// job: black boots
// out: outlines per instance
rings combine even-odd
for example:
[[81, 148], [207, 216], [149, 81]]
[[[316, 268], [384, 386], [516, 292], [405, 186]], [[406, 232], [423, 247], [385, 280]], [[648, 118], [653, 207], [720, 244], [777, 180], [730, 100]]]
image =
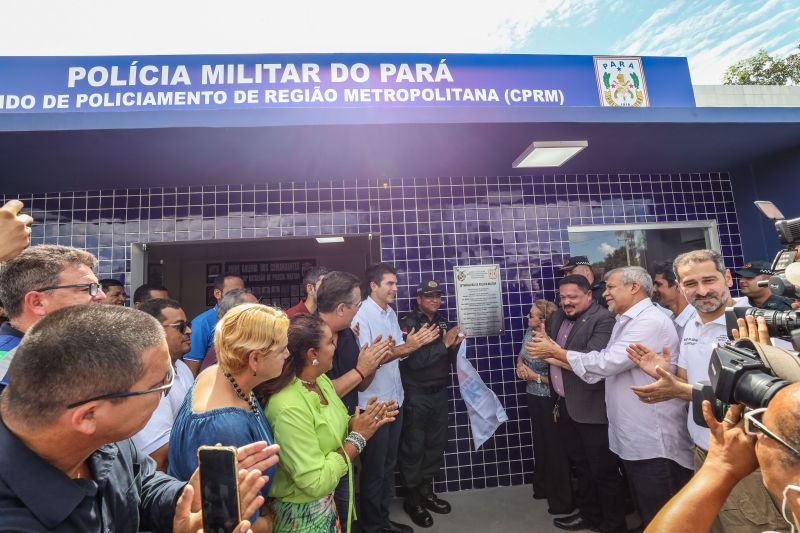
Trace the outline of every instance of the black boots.
[[432, 488], [432, 481], [428, 481], [422, 483], [418, 488], [424, 507], [433, 512], [439, 514], [447, 514], [451, 512], [451, 507], [449, 503], [437, 497]]

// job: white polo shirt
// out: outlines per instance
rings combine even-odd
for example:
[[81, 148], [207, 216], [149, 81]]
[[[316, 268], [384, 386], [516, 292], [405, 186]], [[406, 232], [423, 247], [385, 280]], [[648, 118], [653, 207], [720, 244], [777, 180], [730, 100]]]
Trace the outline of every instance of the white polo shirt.
[[145, 427], [132, 437], [132, 441], [139, 451], [149, 455], [169, 442], [172, 426], [188, 391], [194, 383], [194, 374], [181, 359], [175, 362], [175, 380], [167, 396], [161, 398], [157, 407]]
[[672, 320], [675, 325], [678, 337], [682, 339], [684, 330], [685, 330], [687, 324], [697, 316], [697, 312], [695, 307], [691, 304], [686, 306], [682, 312], [676, 317], [673, 316]]
[[[404, 344], [403, 334], [400, 328], [397, 314], [389, 305], [383, 310], [371, 297], [367, 297], [362, 304], [353, 320], [353, 325], [359, 324], [359, 345], [373, 342], [380, 334], [384, 340], [391, 336], [395, 342], [396, 347]], [[369, 399], [376, 395], [379, 401], [396, 400], [401, 406], [404, 399], [404, 394], [399, 367], [399, 360], [395, 359], [378, 368], [371, 383], [365, 391], [358, 393], [360, 407], [364, 410]]]
[[[714, 344], [728, 342], [725, 314], [710, 322], [704, 324], [695, 309], [695, 316], [687, 322], [683, 332], [677, 366], [686, 370], [688, 383], [692, 384], [702, 381], [709, 381], [709, 364]], [[693, 419], [692, 408], [688, 412], [687, 426], [694, 444], [708, 451], [710, 435], [709, 429], [697, 425]], [[748, 307], [747, 297], [735, 299], [735, 307]], [[687, 309], [695, 307], [690, 305]]]

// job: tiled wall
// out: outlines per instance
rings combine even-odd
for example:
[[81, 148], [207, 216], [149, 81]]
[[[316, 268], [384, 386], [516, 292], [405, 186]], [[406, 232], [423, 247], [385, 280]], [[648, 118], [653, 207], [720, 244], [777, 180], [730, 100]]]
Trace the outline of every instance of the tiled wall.
[[67, 192], [21, 197], [31, 208], [35, 220], [32, 243], [57, 243], [85, 248], [98, 256], [100, 277], [128, 278], [131, 243], [193, 240], [379, 233], [383, 260], [395, 263], [401, 274], [398, 309], [401, 313], [411, 306], [410, 290], [425, 276], [431, 275], [443, 282], [446, 295], [443, 311], [455, 321], [452, 270], [455, 265], [499, 263], [504, 286], [505, 336], [474, 339], [467, 355], [505, 406], [510, 419], [478, 453], [472, 450], [467, 414], [455, 388], [451, 389], [449, 442], [445, 467], [437, 482], [437, 490], [458, 490], [529, 482], [533, 466], [530, 431], [523, 385], [515, 379], [515, 360], [526, 325], [524, 317], [533, 299], [554, 297], [556, 267], [569, 255], [567, 225], [716, 220], [725, 261], [730, 265], [742, 261], [731, 182], [727, 174], [684, 174], [676, 175], [604, 175], [505, 177], [452, 177], [221, 186], [184, 187]]

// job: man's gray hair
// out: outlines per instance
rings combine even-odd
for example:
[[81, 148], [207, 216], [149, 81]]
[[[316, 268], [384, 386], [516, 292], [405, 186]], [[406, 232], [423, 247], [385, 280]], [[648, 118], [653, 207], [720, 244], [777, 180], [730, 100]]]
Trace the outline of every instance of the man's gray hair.
[[624, 267], [616, 268], [610, 271], [605, 275], [604, 280], [608, 280], [610, 276], [616, 273], [621, 273], [621, 282], [625, 285], [629, 285], [635, 282], [639, 284], [642, 291], [649, 297], [652, 295], [652, 279], [649, 274], [644, 268], [637, 266], [626, 266]]
[[678, 272], [679, 268], [685, 265], [691, 265], [709, 261], [714, 263], [717, 271], [725, 275], [726, 269], [722, 255], [717, 251], [709, 249], [701, 249], [684, 253], [677, 256], [673, 262], [673, 269], [676, 278], [680, 283], [680, 276]]
[[65, 307], [48, 314], [28, 331], [18, 347], [8, 371], [8, 385], [0, 398], [3, 417], [9, 417], [32, 428], [42, 427], [52, 423], [64, 412], [69, 404], [110, 393], [127, 392], [147, 372], [142, 357], [144, 351], [159, 346], [165, 337], [164, 329], [154, 317], [141, 311], [119, 306], [89, 304]]
[[253, 294], [252, 290], [245, 288], [239, 289], [232, 289], [221, 298], [218, 305], [217, 314], [217, 320], [221, 320], [224, 315], [232, 308], [244, 303], [248, 303], [247, 296]]
[[45, 287], [58, 285], [61, 272], [68, 267], [77, 267], [84, 265], [91, 269], [95, 268], [97, 260], [91, 253], [75, 248], [57, 245], [37, 245], [24, 250], [20, 255], [0, 266], [0, 298], [8, 316], [13, 319], [19, 316], [23, 313], [25, 295], [30, 292]]

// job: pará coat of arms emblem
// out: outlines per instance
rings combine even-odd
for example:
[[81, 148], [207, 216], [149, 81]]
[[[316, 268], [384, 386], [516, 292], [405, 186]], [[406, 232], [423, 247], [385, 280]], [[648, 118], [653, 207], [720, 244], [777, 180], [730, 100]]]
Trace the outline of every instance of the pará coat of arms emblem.
[[594, 63], [601, 106], [606, 107], [649, 107], [649, 101], [641, 59], [640, 57], [594, 56]]

